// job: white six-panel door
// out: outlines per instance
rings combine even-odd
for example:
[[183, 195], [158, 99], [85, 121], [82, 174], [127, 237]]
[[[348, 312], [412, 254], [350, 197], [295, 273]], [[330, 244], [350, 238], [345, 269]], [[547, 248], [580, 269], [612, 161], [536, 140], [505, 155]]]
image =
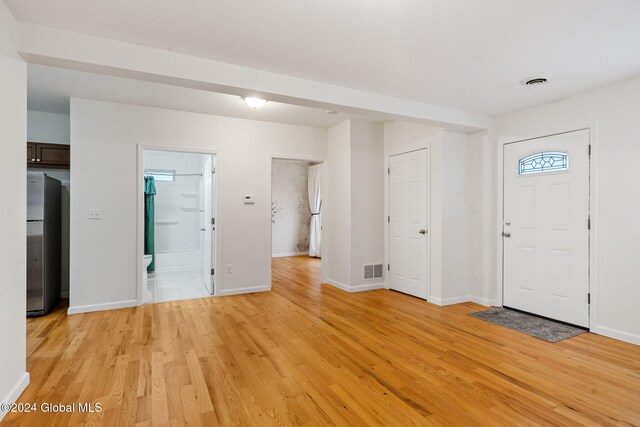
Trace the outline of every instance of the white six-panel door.
[[427, 252], [428, 248], [427, 209], [427, 149], [390, 156], [389, 189], [390, 201], [389, 218], [390, 240], [389, 244], [390, 256], [389, 288], [394, 290], [427, 299]]
[[589, 222], [589, 130], [582, 130], [504, 145], [504, 215], [503, 220], [504, 306], [510, 307], [585, 327], [589, 326]]

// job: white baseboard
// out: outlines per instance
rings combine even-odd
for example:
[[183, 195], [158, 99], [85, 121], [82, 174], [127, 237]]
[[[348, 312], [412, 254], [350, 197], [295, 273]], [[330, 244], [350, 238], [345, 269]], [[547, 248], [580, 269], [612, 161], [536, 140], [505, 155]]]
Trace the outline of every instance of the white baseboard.
[[329, 279], [327, 279], [325, 283], [350, 293], [366, 291], [380, 289], [385, 289], [385, 282], [377, 283], [365, 284], [353, 286], [348, 285]]
[[[25, 372], [18, 381], [0, 403], [8, 403], [10, 404], [16, 402], [20, 396], [24, 391], [28, 385], [30, 381], [30, 374], [27, 372]], [[1, 410], [0, 410], [0, 422], [7, 413]]]
[[157, 268], [152, 272], [148, 272], [148, 274], [161, 273], [166, 273], [194, 271], [199, 271], [203, 270], [203, 268], [200, 264], [200, 266], [195, 265], [197, 266], [176, 267], [164, 268]]
[[468, 302], [472, 302], [489, 307], [497, 305], [495, 304], [497, 303], [493, 300], [470, 295], [463, 295], [463, 296], [444, 298], [443, 299], [432, 297], [427, 300], [434, 304], [441, 306], [445, 306]]
[[308, 256], [309, 253], [307, 252], [291, 252], [293, 253], [288, 253], [272, 254], [272, 258], [286, 257], [297, 256]]
[[443, 298], [438, 298], [432, 297], [427, 299], [427, 301], [440, 306], [445, 306], [462, 303], [471, 301], [471, 296], [467, 295], [463, 296]]
[[640, 345], [640, 335], [633, 334], [625, 332], [602, 326], [597, 326], [590, 329], [590, 332], [629, 343], [637, 345]]
[[272, 287], [268, 286], [255, 286], [257, 287], [239, 288], [222, 290], [215, 296], [227, 296], [243, 294], [270, 291]]
[[68, 315], [83, 313], [100, 311], [132, 307], [139, 305], [137, 299], [132, 300], [128, 300], [110, 303], [95, 304], [91, 305], [78, 306], [68, 307]]
[[351, 286], [349, 292], [358, 292], [374, 290], [380, 289], [384, 289], [385, 288], [385, 284], [384, 282], [381, 282], [377, 283], [363, 284], [359, 285]]
[[333, 279], [326, 279], [325, 283], [340, 289], [344, 291], [349, 292], [350, 286], [344, 284], [340, 282], [332, 280]]
[[484, 306], [491, 307], [496, 307], [497, 305], [497, 301], [493, 299], [484, 298], [475, 296], [470, 296], [470, 301]]

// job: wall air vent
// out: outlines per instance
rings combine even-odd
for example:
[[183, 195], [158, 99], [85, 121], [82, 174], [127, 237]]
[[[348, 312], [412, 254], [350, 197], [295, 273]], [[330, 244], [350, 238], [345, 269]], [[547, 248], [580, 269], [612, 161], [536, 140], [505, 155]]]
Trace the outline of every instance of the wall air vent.
[[383, 265], [381, 264], [377, 264], [373, 265], [365, 265], [364, 268], [364, 279], [366, 280], [378, 278], [382, 278], [383, 276]]

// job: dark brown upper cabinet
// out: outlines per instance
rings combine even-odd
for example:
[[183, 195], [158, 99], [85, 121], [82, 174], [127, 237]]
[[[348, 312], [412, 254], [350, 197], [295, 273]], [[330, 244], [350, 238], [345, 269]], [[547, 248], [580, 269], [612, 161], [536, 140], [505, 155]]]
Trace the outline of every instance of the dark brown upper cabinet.
[[70, 168], [70, 145], [27, 142], [27, 167], [34, 167], [68, 169]]

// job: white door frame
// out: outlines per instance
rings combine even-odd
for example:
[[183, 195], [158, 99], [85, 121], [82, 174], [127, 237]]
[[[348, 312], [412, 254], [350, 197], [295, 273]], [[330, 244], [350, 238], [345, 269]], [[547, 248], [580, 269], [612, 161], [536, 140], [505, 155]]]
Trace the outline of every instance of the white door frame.
[[[325, 165], [325, 159], [321, 159], [302, 155], [278, 154], [273, 154], [273, 153], [268, 156], [268, 195], [268, 216], [270, 219], [270, 226], [269, 230], [270, 236], [270, 244], [268, 250], [268, 256], [269, 260], [272, 260], [273, 237], [273, 224], [271, 223], [272, 213], [271, 209], [272, 193], [272, 170], [273, 160], [281, 159], [284, 160], [295, 160], [306, 161]], [[326, 240], [323, 232], [321, 238], [321, 282], [326, 284], [326, 271], [325, 266], [326, 264], [323, 259], [325, 253], [325, 244]], [[326, 198], [327, 181], [327, 175], [323, 167], [322, 181], [323, 193], [323, 200]], [[271, 274], [269, 278], [269, 290], [272, 290], [272, 282], [273, 274]], [[322, 209], [324, 210], [326, 205], [323, 202]]]
[[[221, 252], [219, 249], [221, 239], [220, 234], [221, 226], [219, 218], [220, 206], [220, 155], [218, 151], [180, 146], [157, 146], [145, 144], [137, 144], [137, 171], [135, 184], [137, 189], [137, 256], [136, 264], [137, 268], [136, 277], [136, 297], [138, 306], [143, 304], [143, 291], [144, 281], [143, 268], [144, 242], [144, 189], [142, 183], [144, 179], [144, 151], [159, 151], [189, 153], [211, 155], [215, 156], [214, 166], [216, 170], [216, 178], [213, 185], [214, 197], [214, 205], [212, 213], [216, 220], [216, 232], [214, 236], [215, 259], [213, 268], [217, 268], [222, 265]], [[216, 276], [214, 283], [214, 296], [219, 295], [219, 289], [221, 289], [222, 274]]]
[[[431, 218], [432, 214], [431, 205], [431, 185], [432, 181], [431, 170], [431, 144], [427, 143], [424, 147], [418, 148], [411, 150], [389, 154], [386, 157], [385, 168], [384, 172], [386, 176], [386, 215], [384, 219], [385, 229], [386, 245], [385, 264], [390, 265], [391, 251], [390, 226], [388, 219], [390, 212], [391, 199], [390, 195], [391, 191], [390, 180], [390, 159], [395, 156], [423, 150], [426, 150], [426, 175], [427, 179], [426, 210], [427, 218], [425, 226], [427, 230], [426, 267], [426, 276], [427, 296], [426, 301], [431, 301], [432, 297], [431, 288], [431, 276], [432, 272], [431, 265], [431, 237], [432, 233], [431, 224]], [[385, 270], [385, 288], [390, 290], [390, 279], [389, 270]]]
[[598, 234], [599, 230], [598, 223], [599, 218], [598, 211], [598, 121], [590, 124], [562, 127], [524, 135], [499, 137], [497, 142], [496, 165], [496, 230], [496, 306], [503, 306], [503, 272], [504, 264], [502, 235], [504, 220], [504, 149], [506, 144], [525, 141], [550, 136], [582, 130], [589, 130], [591, 150], [590, 163], [589, 202], [591, 225], [589, 244], [589, 291], [591, 295], [591, 303], [589, 309], [589, 329], [593, 331], [597, 326], [597, 320], [599, 296], [598, 289]]

